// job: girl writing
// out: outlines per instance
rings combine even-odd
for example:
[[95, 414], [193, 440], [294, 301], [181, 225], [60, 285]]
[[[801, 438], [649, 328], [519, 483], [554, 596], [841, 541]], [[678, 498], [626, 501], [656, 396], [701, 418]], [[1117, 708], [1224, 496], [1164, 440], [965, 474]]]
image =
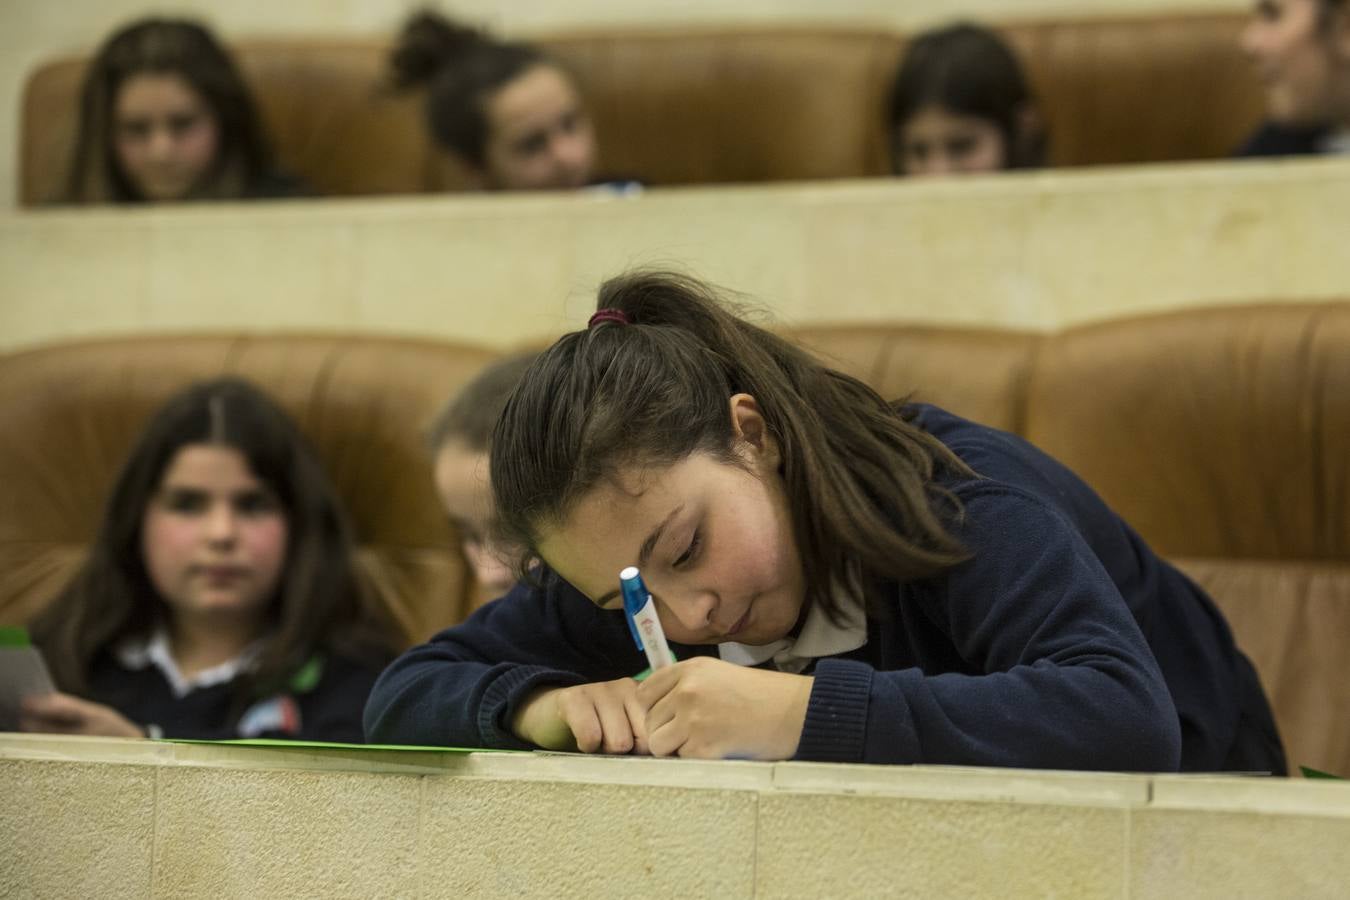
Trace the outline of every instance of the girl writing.
[[[564, 336], [530, 368], [508, 402], [491, 438], [491, 478], [502, 535], [526, 551], [518, 568], [524, 578], [531, 559], [543, 565], [526, 584], [398, 660], [377, 683], [365, 716], [371, 739], [664, 755], [1157, 771], [1238, 769], [1284, 772], [1283, 753], [1262, 688], [1210, 599], [1158, 556], [1075, 475], [1024, 441], [928, 406], [890, 404], [856, 379], [826, 368], [792, 344], [740, 318], [695, 280], [640, 274], [606, 283], [589, 329]], [[643, 666], [619, 607], [618, 572], [639, 566], [679, 661], [639, 683], [630, 676]]]

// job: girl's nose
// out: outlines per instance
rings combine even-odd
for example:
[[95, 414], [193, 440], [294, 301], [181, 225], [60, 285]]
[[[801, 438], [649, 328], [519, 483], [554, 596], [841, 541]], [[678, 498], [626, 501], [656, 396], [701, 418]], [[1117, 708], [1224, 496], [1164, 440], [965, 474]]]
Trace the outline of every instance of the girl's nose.
[[165, 160], [172, 157], [175, 153], [176, 139], [167, 127], [154, 128], [148, 139], [148, 145], [149, 155], [156, 160]]
[[209, 540], [214, 543], [231, 543], [236, 536], [237, 522], [236, 514], [229, 504], [222, 504], [213, 508], [208, 514], [206, 524], [206, 533]]
[[570, 176], [576, 176], [588, 168], [590, 154], [588, 140], [583, 135], [576, 133], [557, 134], [553, 139], [551, 149], [555, 162], [559, 168]]
[[687, 592], [678, 592], [668, 598], [663, 597], [664, 604], [680, 625], [686, 630], [692, 633], [701, 633], [707, 630], [711, 624], [717, 607], [717, 598], [713, 592], [702, 590], [691, 590]]

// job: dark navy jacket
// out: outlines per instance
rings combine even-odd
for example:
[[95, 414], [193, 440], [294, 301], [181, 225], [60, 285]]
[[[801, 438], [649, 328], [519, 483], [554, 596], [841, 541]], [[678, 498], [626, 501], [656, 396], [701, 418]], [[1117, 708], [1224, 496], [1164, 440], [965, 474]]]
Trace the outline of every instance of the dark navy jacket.
[[[946, 480], [965, 513], [951, 528], [972, 554], [971, 559], [928, 581], [874, 585], [866, 644], [854, 652], [818, 661], [797, 759], [873, 763], [923, 763], [1141, 771], [1254, 770], [1284, 772], [1284, 759], [1266, 699], [1219, 612], [1194, 584], [1161, 559], [1074, 474], [1025, 441], [924, 405], [907, 411], [982, 477]], [[565, 583], [550, 577], [546, 590], [522, 586], [401, 657], [379, 678], [365, 712], [367, 738], [379, 742], [517, 748], [525, 746], [505, 729], [514, 711], [532, 688], [615, 679], [644, 668], [620, 611], [602, 611]], [[715, 647], [674, 647], [678, 657], [716, 653]]]
[[1320, 144], [1331, 130], [1324, 126], [1298, 127], [1266, 123], [1259, 127], [1236, 152], [1237, 157], [1271, 157], [1321, 154]]
[[267, 738], [362, 743], [361, 713], [379, 669], [335, 654], [315, 654], [308, 667], [310, 679], [295, 679], [282, 690], [260, 698], [243, 710], [235, 710], [234, 681], [194, 689], [181, 697], [175, 696], [167, 679], [155, 665], [129, 669], [109, 651], [97, 655], [90, 670], [88, 698], [113, 708], [141, 727], [155, 726], [157, 733], [170, 738], [207, 739]]

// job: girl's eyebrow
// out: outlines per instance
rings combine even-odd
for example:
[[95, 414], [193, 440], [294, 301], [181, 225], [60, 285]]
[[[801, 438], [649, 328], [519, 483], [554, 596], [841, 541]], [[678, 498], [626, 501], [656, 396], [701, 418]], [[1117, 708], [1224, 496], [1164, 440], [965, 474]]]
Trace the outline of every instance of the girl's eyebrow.
[[[643, 543], [639, 551], [638, 568], [645, 568], [655, 547], [669, 524], [685, 508], [682, 502], [668, 513], [660, 523], [656, 526]], [[598, 606], [603, 606], [620, 595], [620, 591], [616, 589], [610, 591], [593, 601]]]
[[677, 506], [656, 526], [643, 543], [640, 549], [638, 560], [638, 568], [646, 568], [651, 554], [667, 526], [684, 508], [684, 504], [682, 503]]

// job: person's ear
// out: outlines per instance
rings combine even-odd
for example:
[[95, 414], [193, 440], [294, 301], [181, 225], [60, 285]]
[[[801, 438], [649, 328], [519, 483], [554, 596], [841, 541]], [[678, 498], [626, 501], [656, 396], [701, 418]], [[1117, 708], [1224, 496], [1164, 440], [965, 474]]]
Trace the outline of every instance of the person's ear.
[[759, 471], [775, 471], [780, 462], [779, 448], [754, 397], [745, 393], [737, 393], [730, 398], [729, 406], [736, 447], [750, 459]]

